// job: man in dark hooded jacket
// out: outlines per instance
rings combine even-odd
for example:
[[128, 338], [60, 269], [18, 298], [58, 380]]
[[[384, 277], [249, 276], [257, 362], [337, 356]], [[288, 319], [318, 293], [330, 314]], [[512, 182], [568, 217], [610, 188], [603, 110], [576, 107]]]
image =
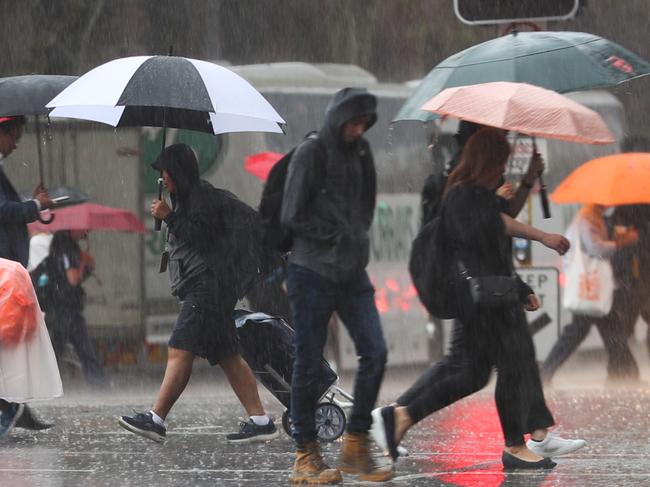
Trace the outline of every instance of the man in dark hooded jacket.
[[168, 231], [166, 248], [172, 293], [182, 301], [181, 310], [168, 342], [168, 360], [164, 378], [153, 408], [148, 412], [119, 418], [119, 424], [127, 430], [159, 442], [164, 441], [166, 434], [164, 419], [183, 391], [191, 375], [193, 362], [196, 356], [206, 358], [211, 365], [220, 364], [231, 386], [250, 417], [249, 421], [240, 423], [240, 432], [226, 436], [228, 440], [234, 442], [264, 441], [278, 437], [278, 431], [261, 404], [254, 374], [239, 353], [237, 334], [232, 314], [238, 298], [242, 296], [248, 283], [246, 278], [258, 267], [254, 257], [240, 254], [250, 239], [242, 238], [250, 234], [255, 213], [228, 191], [215, 188], [208, 182], [200, 179], [197, 160], [191, 148], [184, 144], [176, 144], [166, 148], [152, 167], [162, 172], [164, 184], [171, 195], [173, 210], [161, 199], [154, 200], [151, 206], [151, 215], [165, 221]]
[[[371, 422], [370, 414], [377, 397], [387, 358], [387, 351], [374, 298], [374, 289], [365, 270], [369, 259], [368, 231], [373, 218], [376, 195], [376, 173], [370, 148], [362, 134], [376, 122], [376, 98], [364, 89], [346, 88], [336, 93], [327, 110], [325, 122], [316, 139], [307, 139], [296, 150], [288, 168], [280, 220], [292, 231], [293, 245], [289, 259], [287, 288], [293, 315], [296, 351], [291, 388], [291, 416], [297, 449], [292, 482], [315, 484], [341, 482], [341, 471], [357, 474], [361, 480], [382, 481], [392, 478], [392, 470], [376, 466], [369, 452], [368, 433]], [[354, 391], [354, 403], [344, 440], [340, 470], [330, 468], [324, 463], [316, 438], [314, 412], [319, 398], [318, 385], [323, 349], [326, 340], [328, 320], [335, 310], [346, 326], [355, 344], [359, 362]]]

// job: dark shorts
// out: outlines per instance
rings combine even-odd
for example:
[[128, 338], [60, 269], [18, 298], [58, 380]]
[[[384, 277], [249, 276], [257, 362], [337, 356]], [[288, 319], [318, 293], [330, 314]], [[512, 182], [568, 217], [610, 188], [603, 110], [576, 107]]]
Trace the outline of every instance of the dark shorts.
[[238, 298], [229, 292], [219, 292], [217, 284], [208, 279], [199, 279], [181, 295], [181, 309], [167, 346], [191, 352], [208, 360], [211, 365], [217, 364], [221, 361], [239, 353], [239, 343], [235, 325], [232, 314]]

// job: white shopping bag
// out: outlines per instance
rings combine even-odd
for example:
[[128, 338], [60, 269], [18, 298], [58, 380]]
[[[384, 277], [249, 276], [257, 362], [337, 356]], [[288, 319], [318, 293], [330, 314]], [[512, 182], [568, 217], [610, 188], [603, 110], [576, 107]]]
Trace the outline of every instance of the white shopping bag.
[[612, 268], [609, 259], [596, 257], [588, 255], [582, 247], [578, 226], [575, 221], [567, 231], [566, 236], [571, 243], [571, 250], [565, 262], [565, 284], [563, 296], [564, 307], [576, 314], [598, 317], [605, 316], [611, 310], [615, 285]]

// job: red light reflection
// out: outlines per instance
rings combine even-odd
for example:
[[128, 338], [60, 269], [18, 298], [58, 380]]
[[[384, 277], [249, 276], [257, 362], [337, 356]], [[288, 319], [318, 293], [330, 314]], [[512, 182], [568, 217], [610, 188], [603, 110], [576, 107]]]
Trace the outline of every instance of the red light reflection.
[[[429, 456], [433, 473], [442, 472], [435, 477], [446, 484], [464, 487], [474, 486], [497, 487], [503, 485], [509, 476], [504, 472], [500, 461], [503, 448], [503, 437], [494, 401], [491, 397], [482, 397], [454, 404], [435, 425], [431, 439], [424, 443], [420, 442], [416, 449], [424, 451], [436, 451], [440, 453]], [[549, 471], [545, 477], [540, 479], [539, 487], [553, 484], [555, 476]], [[445, 438], [444, 443], [440, 443], [440, 438]]]
[[375, 302], [380, 314], [385, 314], [389, 312], [408, 312], [414, 310], [420, 310], [425, 316], [426, 313], [418, 298], [416, 289], [410, 281], [407, 285], [402, 285], [397, 279], [389, 278], [380, 283], [375, 283]]

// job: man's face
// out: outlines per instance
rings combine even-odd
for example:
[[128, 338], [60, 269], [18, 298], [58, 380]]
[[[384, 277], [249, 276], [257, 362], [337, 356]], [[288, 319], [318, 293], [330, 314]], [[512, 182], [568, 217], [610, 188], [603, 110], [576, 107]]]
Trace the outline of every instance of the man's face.
[[14, 151], [17, 146], [17, 144], [21, 137], [23, 132], [23, 126], [18, 126], [7, 132], [0, 130], [0, 153], [5, 157], [10, 155]]
[[351, 120], [347, 122], [343, 125], [342, 132], [341, 131], [344, 142], [349, 143], [355, 142], [360, 139], [366, 130], [371, 119], [367, 116], [362, 116]]
[[163, 170], [162, 173], [163, 183], [165, 187], [169, 193], [175, 193], [176, 187], [175, 183], [166, 170]]

